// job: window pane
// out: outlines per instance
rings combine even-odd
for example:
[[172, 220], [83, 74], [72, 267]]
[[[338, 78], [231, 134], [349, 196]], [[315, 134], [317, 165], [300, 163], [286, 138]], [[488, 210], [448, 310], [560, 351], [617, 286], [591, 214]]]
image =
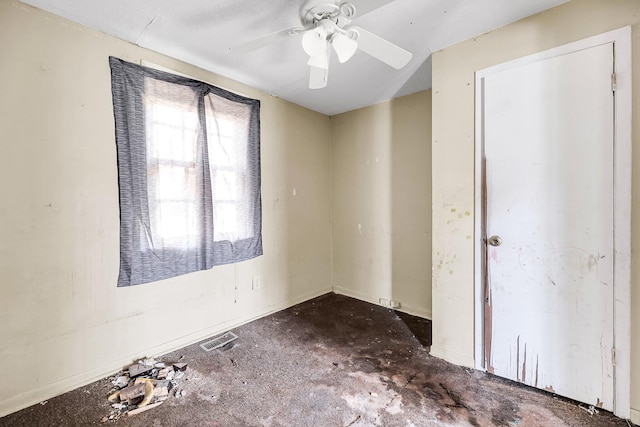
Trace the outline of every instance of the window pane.
[[178, 166], [174, 166], [170, 165], [159, 165], [156, 181], [157, 189], [154, 195], [159, 201], [168, 200], [182, 200], [191, 201], [196, 200], [197, 196], [195, 189], [195, 172], [194, 167], [187, 168]]
[[189, 248], [189, 243], [195, 240], [199, 232], [199, 226], [194, 204], [177, 201], [163, 201], [157, 204], [155, 211], [156, 215], [154, 223], [154, 240], [159, 240], [160, 244], [165, 247], [173, 247], [185, 249]]
[[177, 128], [154, 121], [150, 123], [149, 151], [151, 156], [163, 159], [167, 159], [191, 162], [195, 162], [195, 151], [197, 144], [197, 131], [194, 129], [189, 129]]
[[208, 142], [209, 140], [210, 165], [216, 167], [225, 167], [232, 168], [237, 166], [237, 155], [238, 147], [236, 147], [236, 141], [234, 138], [227, 136], [209, 133]]
[[234, 203], [217, 202], [214, 208], [214, 235], [216, 240], [227, 240], [234, 241], [237, 233], [237, 222], [236, 224], [237, 213], [236, 204]]
[[237, 191], [236, 182], [236, 173], [233, 171], [218, 170], [215, 175], [213, 188], [215, 201], [222, 200], [224, 201], [235, 202], [237, 198], [236, 195]]
[[259, 142], [260, 134], [259, 101], [233, 94], [205, 83], [143, 67], [110, 57], [118, 165], [120, 200], [120, 254], [121, 260], [118, 286], [128, 286], [167, 278], [224, 264], [250, 259], [262, 254], [261, 228]]
[[[147, 160], [149, 211], [152, 229], [152, 238], [155, 245], [185, 249], [198, 244], [199, 224], [199, 189], [196, 184], [196, 175], [195, 166], [198, 143], [198, 117], [197, 110], [193, 109], [194, 103], [189, 101], [195, 99], [191, 89], [169, 84], [165, 82], [148, 79], [145, 99], [147, 147]], [[168, 92], [182, 92], [182, 96], [168, 96]], [[186, 102], [175, 101], [182, 97]]]
[[214, 229], [215, 239], [236, 241], [253, 237], [254, 221], [251, 208], [252, 204], [251, 185], [245, 181], [249, 165], [247, 156], [248, 144], [248, 134], [251, 110], [251, 106], [234, 103], [228, 100], [209, 95], [206, 112], [210, 170], [211, 170], [214, 211]]

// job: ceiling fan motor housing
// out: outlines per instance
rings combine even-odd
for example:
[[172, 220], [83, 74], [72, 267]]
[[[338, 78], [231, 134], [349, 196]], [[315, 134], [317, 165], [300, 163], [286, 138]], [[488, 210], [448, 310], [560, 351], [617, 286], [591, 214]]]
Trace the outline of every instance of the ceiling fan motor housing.
[[356, 10], [355, 5], [348, 2], [344, 2], [339, 4], [322, 2], [314, 1], [308, 1], [303, 10], [302, 23], [307, 27], [315, 26], [319, 22], [327, 20], [332, 21], [340, 29], [351, 22], [351, 18], [355, 17]]

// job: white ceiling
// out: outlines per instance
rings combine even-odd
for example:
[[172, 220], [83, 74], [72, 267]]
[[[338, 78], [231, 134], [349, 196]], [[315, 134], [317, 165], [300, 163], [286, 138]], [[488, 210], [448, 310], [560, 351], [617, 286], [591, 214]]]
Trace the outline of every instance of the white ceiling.
[[[327, 88], [312, 90], [308, 88], [309, 68], [306, 64], [308, 58], [301, 46], [300, 36], [288, 37], [261, 49], [244, 54], [236, 54], [232, 48], [276, 31], [300, 25], [300, 12], [305, 0], [82, 0], [21, 0], [24, 2], [146, 48], [153, 50], [233, 79], [324, 114], [333, 115], [425, 89], [431, 87], [431, 53], [568, 1], [560, 0], [350, 0], [356, 7], [357, 12], [353, 23], [378, 35], [413, 53], [413, 58], [405, 68], [396, 70], [360, 51], [346, 63], [340, 64], [334, 54], [331, 61]], [[341, 0], [325, 0], [330, 3]]]

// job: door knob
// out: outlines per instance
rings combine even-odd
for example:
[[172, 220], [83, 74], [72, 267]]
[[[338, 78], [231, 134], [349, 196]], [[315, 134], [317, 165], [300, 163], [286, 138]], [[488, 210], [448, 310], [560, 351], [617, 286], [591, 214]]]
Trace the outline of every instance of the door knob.
[[501, 245], [502, 244], [502, 240], [499, 236], [495, 235], [493, 235], [488, 239], [488, 243], [492, 246], [496, 247]]

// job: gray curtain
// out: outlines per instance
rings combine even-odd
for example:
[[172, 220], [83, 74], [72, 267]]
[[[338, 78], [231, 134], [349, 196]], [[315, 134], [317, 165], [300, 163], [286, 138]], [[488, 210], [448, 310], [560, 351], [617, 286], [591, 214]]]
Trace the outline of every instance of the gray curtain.
[[118, 166], [120, 206], [120, 266], [118, 286], [128, 286], [160, 280], [224, 264], [243, 261], [262, 255], [260, 177], [260, 101], [231, 93], [202, 82], [141, 66], [110, 57]]

